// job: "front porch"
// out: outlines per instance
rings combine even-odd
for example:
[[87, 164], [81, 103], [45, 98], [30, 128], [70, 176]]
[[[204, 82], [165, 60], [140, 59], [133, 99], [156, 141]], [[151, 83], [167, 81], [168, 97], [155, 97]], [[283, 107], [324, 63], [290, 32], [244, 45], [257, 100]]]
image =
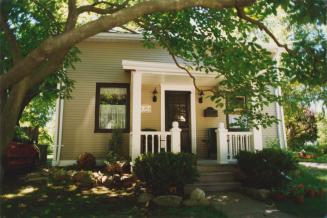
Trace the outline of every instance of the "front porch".
[[[228, 131], [226, 115], [223, 113], [223, 109], [217, 109], [212, 101], [204, 97], [203, 101], [199, 101], [199, 96], [194, 87], [193, 82], [189, 76], [182, 70], [178, 68], [173, 64], [169, 64], [123, 60], [122, 64], [124, 70], [130, 71], [131, 75], [131, 118], [130, 147], [130, 156], [134, 159], [142, 153], [153, 153], [165, 151], [178, 152], [191, 152], [197, 155], [199, 159], [211, 159], [220, 164], [227, 164], [235, 162], [235, 157], [240, 150], [249, 150], [253, 151], [262, 149], [262, 133], [261, 129], [253, 129], [246, 132], [234, 132]], [[214, 87], [218, 81], [214, 74], [206, 74], [199, 72], [192, 72], [196, 79], [198, 87]], [[204, 109], [211, 108], [216, 110], [216, 116], [204, 116]], [[209, 136], [209, 129], [214, 130], [214, 135]], [[209, 143], [209, 137], [214, 139], [214, 145]]]

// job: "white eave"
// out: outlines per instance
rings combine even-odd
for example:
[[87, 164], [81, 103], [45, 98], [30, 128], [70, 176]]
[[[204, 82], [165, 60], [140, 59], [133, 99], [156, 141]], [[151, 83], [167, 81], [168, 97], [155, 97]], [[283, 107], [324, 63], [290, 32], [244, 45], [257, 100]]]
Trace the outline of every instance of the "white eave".
[[[156, 74], [161, 74], [178, 75], [187, 76], [187, 73], [182, 69], [181, 69], [175, 65], [177, 64], [171, 63], [151, 62], [138, 61], [128, 60], [122, 60], [122, 66], [124, 70], [135, 71], [143, 73]], [[190, 71], [194, 77], [209, 77], [214, 78], [218, 75], [214, 73], [208, 73], [197, 71]]]
[[141, 41], [142, 39], [142, 35], [140, 34], [121, 33], [115, 33], [104, 32], [97, 34], [85, 40], [88, 41]]

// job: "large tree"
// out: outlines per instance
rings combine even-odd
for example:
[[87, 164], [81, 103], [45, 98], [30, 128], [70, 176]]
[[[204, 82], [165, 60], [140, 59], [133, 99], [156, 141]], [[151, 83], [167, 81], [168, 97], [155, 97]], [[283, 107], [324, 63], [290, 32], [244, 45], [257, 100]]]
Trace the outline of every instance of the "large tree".
[[[255, 120], [255, 124], [269, 125], [273, 120], [270, 116], [261, 113], [261, 109], [270, 102], [279, 100], [267, 87], [276, 87], [287, 77], [312, 85], [326, 87], [326, 35], [325, 22], [326, 4], [324, 0], [306, 0], [302, 1], [292, 0], [125, 0], [25, 0], [2, 0], [0, 13], [1, 41], [0, 110], [0, 146], [2, 150], [12, 139], [14, 129], [22, 111], [31, 99], [41, 92], [50, 92], [55, 90], [56, 94], [62, 96], [70, 93], [71, 85], [64, 86], [58, 90], [53, 86], [58, 82], [67, 85], [65, 70], [77, 60], [75, 45], [85, 39], [98, 33], [131, 23], [142, 28], [147, 46], [154, 46], [158, 44], [169, 51], [177, 65], [190, 74], [190, 67], [207, 72], [218, 72], [217, 76], [225, 79], [213, 90], [198, 90], [212, 92], [212, 98], [218, 105], [222, 105], [222, 99], [234, 95], [246, 95], [248, 100], [248, 109], [244, 115], [251, 121]], [[266, 21], [269, 17], [277, 15], [279, 10], [285, 14], [284, 26], [290, 33], [284, 44], [271, 30]], [[259, 42], [268, 38], [283, 50], [282, 64], [278, 66], [267, 50], [260, 46]], [[188, 65], [181, 64], [178, 60], [184, 60]]]

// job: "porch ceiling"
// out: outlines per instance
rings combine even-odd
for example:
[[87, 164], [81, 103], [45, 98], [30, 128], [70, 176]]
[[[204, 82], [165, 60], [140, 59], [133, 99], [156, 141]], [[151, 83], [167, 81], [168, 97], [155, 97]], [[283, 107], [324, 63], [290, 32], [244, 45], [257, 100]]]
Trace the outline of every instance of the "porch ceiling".
[[[142, 84], [159, 84], [163, 83], [168, 84], [177, 84], [188, 85], [193, 84], [193, 82], [189, 75], [183, 70], [179, 68], [174, 64], [169, 63], [151, 62], [133, 61], [127, 60], [123, 60], [122, 63], [124, 70], [136, 71], [142, 74]], [[211, 73], [207, 74], [203, 72], [195, 71], [191, 71], [192, 75], [196, 78], [196, 82], [198, 86], [215, 86], [219, 81], [216, 77], [216, 73]]]

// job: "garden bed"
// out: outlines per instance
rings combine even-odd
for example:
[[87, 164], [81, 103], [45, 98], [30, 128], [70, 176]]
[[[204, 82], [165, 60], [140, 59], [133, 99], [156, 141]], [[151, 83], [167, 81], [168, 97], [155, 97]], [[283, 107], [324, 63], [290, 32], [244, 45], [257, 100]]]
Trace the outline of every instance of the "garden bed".
[[[125, 188], [111, 188], [101, 185], [96, 184], [91, 187], [82, 187], [73, 183], [67, 182], [60, 184], [53, 184], [50, 178], [46, 182], [25, 181], [24, 176], [16, 177], [7, 177], [3, 186], [4, 193], [1, 194], [0, 199], [2, 202], [1, 208], [2, 216], [9, 217], [94, 217], [163, 217], [206, 217], [210, 218], [219, 217], [227, 217], [223, 214], [210, 206], [205, 206], [185, 207], [181, 206], [176, 208], [163, 208], [152, 205], [148, 206], [137, 203], [138, 190], [135, 185]], [[47, 168], [40, 175], [46, 176]]]
[[[304, 202], [300, 204], [296, 203], [292, 199], [287, 199], [280, 201], [275, 200], [274, 203], [276, 204], [277, 208], [288, 213], [293, 214], [297, 216], [304, 217], [324, 217], [327, 213], [327, 207], [326, 209], [327, 201], [326, 194], [323, 196], [311, 196], [307, 193], [305, 193]], [[325, 193], [327, 192], [327, 170], [321, 170], [312, 168], [300, 167], [298, 174], [294, 177], [293, 184], [303, 184], [305, 191], [309, 187], [322, 187]]]

